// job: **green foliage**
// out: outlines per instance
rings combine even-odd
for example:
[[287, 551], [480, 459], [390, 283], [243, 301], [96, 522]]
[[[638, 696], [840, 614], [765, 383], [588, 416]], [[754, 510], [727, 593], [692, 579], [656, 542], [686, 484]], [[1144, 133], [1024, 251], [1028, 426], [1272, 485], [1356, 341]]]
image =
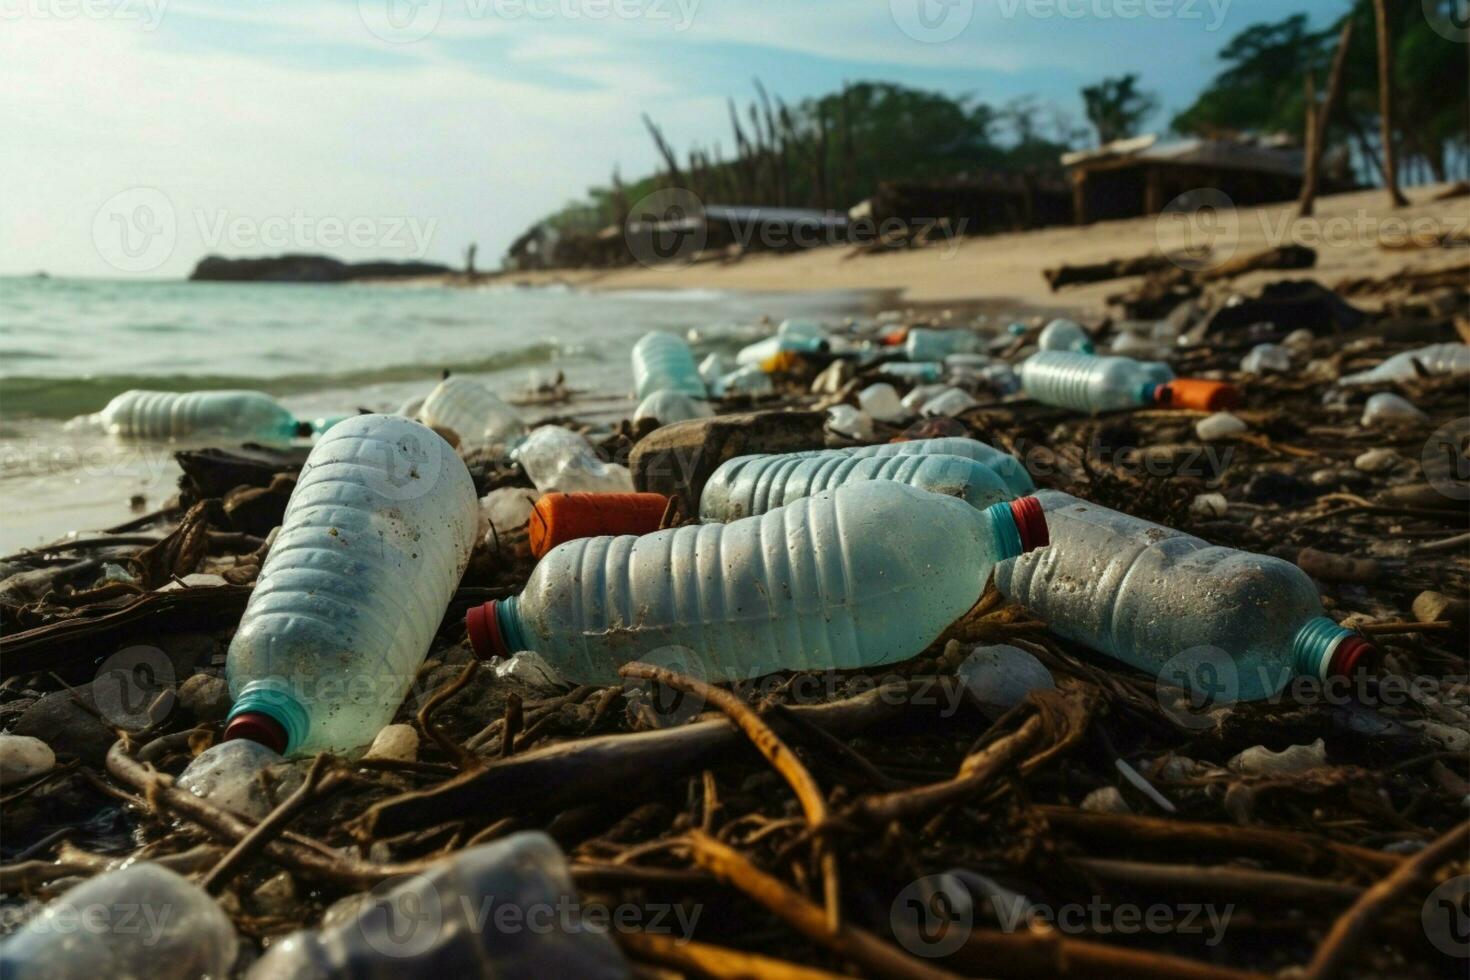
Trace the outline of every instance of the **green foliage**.
[[1304, 77], [1309, 70], [1320, 75], [1329, 63], [1335, 31], [1314, 32], [1308, 29], [1306, 14], [1295, 14], [1279, 22], [1249, 26], [1228, 43], [1218, 57], [1230, 67], [1220, 73], [1191, 106], [1175, 116], [1171, 124], [1177, 132], [1207, 136], [1238, 132], [1303, 132]]
[[1100, 144], [1135, 135], [1143, 120], [1158, 107], [1157, 98], [1137, 89], [1137, 74], [1130, 73], [1122, 76], [1106, 78], [1097, 84], [1082, 88], [1082, 95], [1087, 118], [1096, 130]]

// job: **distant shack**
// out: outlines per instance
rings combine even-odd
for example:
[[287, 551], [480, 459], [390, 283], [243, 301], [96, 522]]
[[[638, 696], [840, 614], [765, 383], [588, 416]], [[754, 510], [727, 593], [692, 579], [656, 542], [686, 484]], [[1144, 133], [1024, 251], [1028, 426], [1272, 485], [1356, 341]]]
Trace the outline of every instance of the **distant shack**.
[[925, 226], [942, 225], [950, 235], [977, 235], [1010, 232], [1068, 223], [1071, 218], [1071, 204], [1068, 186], [1059, 173], [1041, 174], [1005, 172], [959, 174], [951, 178], [925, 181], [880, 181], [874, 194], [848, 211], [854, 230], [866, 224], [886, 233], [892, 225], [902, 225], [916, 232]]
[[1173, 199], [1186, 192], [1209, 188], [1223, 193], [1235, 206], [1249, 206], [1296, 199], [1301, 189], [1304, 169], [1304, 153], [1299, 149], [1278, 145], [1219, 140], [1189, 139], [1162, 143], [1152, 134], [1062, 155], [1061, 163], [1070, 170], [1074, 221], [1081, 224], [1161, 213]]

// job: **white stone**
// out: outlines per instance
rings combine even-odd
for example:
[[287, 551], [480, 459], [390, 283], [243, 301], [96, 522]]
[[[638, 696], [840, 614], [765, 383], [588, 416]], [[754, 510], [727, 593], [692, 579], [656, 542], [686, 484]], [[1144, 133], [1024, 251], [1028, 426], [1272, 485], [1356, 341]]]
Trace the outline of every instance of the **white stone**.
[[362, 758], [401, 761], [416, 761], [419, 743], [418, 733], [413, 726], [405, 724], [391, 724], [381, 729]]
[[1240, 369], [1243, 373], [1250, 374], [1280, 373], [1289, 371], [1291, 367], [1291, 353], [1284, 347], [1276, 344], [1264, 343], [1256, 346], [1241, 360]]
[[1198, 516], [1217, 518], [1224, 517], [1228, 509], [1228, 502], [1222, 493], [1205, 493], [1195, 497], [1191, 503], [1190, 512]]
[[1327, 764], [1324, 739], [1319, 738], [1309, 745], [1293, 745], [1277, 753], [1259, 745], [1246, 749], [1228, 761], [1227, 766], [1230, 770], [1247, 775], [1261, 775], [1265, 774], [1280, 775], [1303, 772], [1322, 767]]
[[1406, 399], [1394, 393], [1381, 392], [1371, 396], [1366, 402], [1360, 421], [1364, 427], [1370, 427], [1384, 423], [1388, 423], [1423, 420], [1429, 416]]
[[828, 428], [839, 434], [859, 441], [870, 440], [874, 437], [873, 421], [867, 414], [852, 406], [844, 404], [839, 404], [828, 409], [829, 417]]
[[55, 754], [43, 740], [27, 736], [5, 734], [0, 736], [0, 786], [16, 783], [50, 771], [55, 765]]
[[899, 421], [908, 415], [902, 405], [896, 390], [892, 385], [884, 382], [878, 382], [867, 387], [858, 393], [859, 405], [863, 411], [875, 419], [882, 421]]
[[1397, 453], [1390, 449], [1382, 448], [1376, 448], [1366, 451], [1355, 458], [1354, 465], [1359, 471], [1374, 473], [1387, 471], [1396, 465], [1399, 459]]
[[1085, 811], [1099, 813], [1115, 813], [1122, 814], [1132, 812], [1119, 790], [1111, 785], [1093, 791], [1086, 796], [1080, 805], [1081, 809]]
[[1244, 421], [1231, 413], [1222, 411], [1213, 414], [1199, 421], [1195, 427], [1198, 438], [1206, 442], [1233, 436], [1248, 431], [1249, 427]]
[[1055, 688], [1054, 680], [1048, 669], [1032, 654], [1011, 644], [976, 646], [956, 670], [957, 675], [976, 702], [988, 713], [998, 715], [1020, 703], [1032, 690]]

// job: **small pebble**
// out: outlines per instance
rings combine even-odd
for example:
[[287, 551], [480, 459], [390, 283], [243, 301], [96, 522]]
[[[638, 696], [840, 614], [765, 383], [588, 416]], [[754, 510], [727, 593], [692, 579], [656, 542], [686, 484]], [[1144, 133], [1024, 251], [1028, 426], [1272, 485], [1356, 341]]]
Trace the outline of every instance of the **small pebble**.
[[1132, 812], [1119, 790], [1111, 785], [1093, 791], [1086, 796], [1080, 805], [1082, 810], [1097, 813], [1112, 813], [1123, 814]]
[[1222, 493], [1204, 493], [1196, 496], [1191, 503], [1190, 512], [1197, 516], [1215, 518], [1225, 517], [1228, 509], [1228, 502]]
[[1233, 771], [1249, 775], [1271, 774], [1280, 775], [1303, 772], [1327, 765], [1324, 740], [1319, 738], [1309, 745], [1293, 745], [1277, 753], [1259, 745], [1246, 749], [1228, 761], [1227, 767]]
[[987, 713], [997, 715], [1020, 703], [1031, 690], [1055, 688], [1055, 683], [1048, 669], [1033, 655], [1012, 645], [976, 646], [955, 671], [974, 699]]
[[1390, 449], [1382, 448], [1377, 448], [1366, 451], [1354, 459], [1354, 465], [1358, 470], [1371, 473], [1384, 472], [1394, 467], [1399, 459], [1397, 453]]
[[409, 724], [391, 724], [381, 729], [364, 755], [363, 759], [373, 759], [403, 761], [416, 761], [419, 743], [417, 731]]
[[232, 702], [227, 683], [223, 678], [204, 673], [197, 673], [187, 679], [178, 689], [179, 702], [197, 721], [213, 721], [222, 720], [228, 712]]
[[1366, 402], [1360, 422], [1364, 427], [1371, 427], [1387, 423], [1419, 421], [1429, 416], [1406, 399], [1394, 393], [1380, 392], [1370, 397]]
[[1229, 437], [1248, 431], [1248, 425], [1236, 416], [1228, 412], [1217, 412], [1199, 421], [1195, 428], [1197, 436], [1203, 441], [1210, 441]]
[[55, 754], [44, 741], [33, 737], [5, 734], [0, 736], [0, 786], [10, 785], [50, 771], [55, 765]]

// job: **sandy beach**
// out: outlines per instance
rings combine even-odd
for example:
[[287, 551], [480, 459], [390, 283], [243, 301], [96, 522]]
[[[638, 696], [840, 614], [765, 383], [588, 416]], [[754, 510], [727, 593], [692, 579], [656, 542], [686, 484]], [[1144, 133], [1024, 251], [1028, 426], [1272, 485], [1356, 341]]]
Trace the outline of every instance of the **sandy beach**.
[[[1184, 243], [1171, 220], [1152, 217], [962, 239], [919, 249], [866, 256], [849, 247], [819, 248], [793, 254], [756, 254], [734, 262], [702, 262], [680, 267], [507, 273], [492, 280], [539, 285], [557, 282], [588, 289], [668, 289], [709, 288], [739, 291], [846, 290], [892, 290], [908, 302], [919, 304], [978, 303], [999, 308], [1055, 310], [1100, 317], [1108, 299], [1137, 280], [1120, 279], [1051, 292], [1041, 273], [1048, 268], [1139, 256]], [[1220, 216], [1211, 230], [1200, 221], [1201, 240], [1213, 242], [1212, 262], [1284, 244], [1305, 244], [1317, 250], [1316, 267], [1292, 275], [1331, 285], [1347, 277], [1388, 276], [1402, 270], [1441, 268], [1463, 260], [1464, 250], [1439, 248], [1393, 249], [1380, 247], [1379, 240], [1403, 239], [1433, 229], [1466, 235], [1470, 212], [1464, 197], [1434, 200], [1447, 186], [1413, 188], [1410, 207], [1392, 210], [1382, 189], [1319, 197], [1314, 218], [1296, 219], [1296, 202], [1251, 208]], [[1232, 280], [1240, 291], [1250, 292], [1281, 275], [1263, 271]]]

